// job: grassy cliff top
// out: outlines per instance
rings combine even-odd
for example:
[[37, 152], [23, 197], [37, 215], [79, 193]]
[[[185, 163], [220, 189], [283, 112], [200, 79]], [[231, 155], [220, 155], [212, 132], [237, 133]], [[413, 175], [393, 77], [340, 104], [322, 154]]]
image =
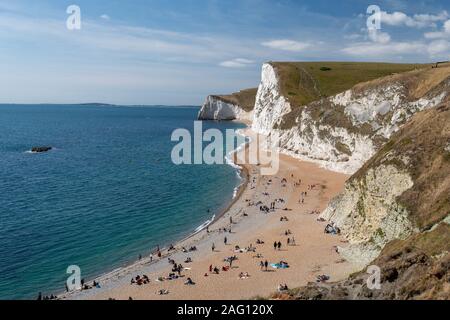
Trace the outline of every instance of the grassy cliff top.
[[247, 89], [228, 95], [216, 95], [212, 96], [214, 97], [225, 102], [240, 106], [243, 109], [248, 112], [253, 110], [254, 108], [256, 97], [257, 92], [257, 88], [250, 88], [252, 89]]
[[367, 63], [353, 62], [271, 62], [270, 64], [274, 67], [280, 80], [280, 88], [282, 95], [288, 98], [293, 107], [303, 106], [317, 100], [326, 97], [332, 96], [350, 89], [356, 85], [362, 83], [391, 75], [410, 71], [427, 67], [431, 68], [432, 65], [416, 64]]

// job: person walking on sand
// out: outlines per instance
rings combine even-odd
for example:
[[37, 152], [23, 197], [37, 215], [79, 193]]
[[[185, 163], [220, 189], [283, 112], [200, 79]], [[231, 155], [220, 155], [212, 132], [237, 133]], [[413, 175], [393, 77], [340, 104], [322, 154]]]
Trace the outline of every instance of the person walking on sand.
[[282, 245], [281, 242], [278, 242], [277, 246], [279, 251], [280, 250], [281, 250]]
[[263, 261], [260, 261], [260, 268], [262, 272], [263, 270], [265, 265]]
[[227, 245], [228, 244], [228, 240], [226, 236], [224, 239], [224, 244]]
[[265, 271], [268, 271], [268, 266], [269, 264], [267, 260], [264, 262]]
[[274, 250], [277, 250], [278, 245], [277, 242], [274, 242]]
[[214, 252], [216, 247], [215, 246], [214, 242], [212, 245], [212, 252]]

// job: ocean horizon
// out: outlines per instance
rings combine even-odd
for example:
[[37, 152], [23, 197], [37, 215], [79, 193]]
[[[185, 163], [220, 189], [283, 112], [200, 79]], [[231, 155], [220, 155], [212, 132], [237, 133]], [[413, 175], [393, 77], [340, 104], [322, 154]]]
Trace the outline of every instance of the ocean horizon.
[[[158, 246], [163, 247], [182, 239], [202, 227], [232, 201], [235, 189], [241, 183], [235, 167], [228, 165], [203, 165], [177, 166], [171, 162], [171, 150], [176, 143], [170, 140], [174, 129], [185, 128], [192, 132], [199, 108], [194, 106], [124, 106], [101, 104], [39, 105], [0, 104], [0, 153], [0, 178], [2, 182], [0, 197], [0, 244], [0, 299], [35, 299], [39, 292], [50, 295], [63, 292], [69, 266], [76, 265], [81, 268], [82, 278], [87, 280], [137, 261], [139, 255], [147, 256]], [[228, 122], [204, 122], [203, 129], [216, 128], [222, 131], [243, 128], [243, 124]], [[52, 146], [49, 153], [35, 154], [30, 152], [33, 146]]]

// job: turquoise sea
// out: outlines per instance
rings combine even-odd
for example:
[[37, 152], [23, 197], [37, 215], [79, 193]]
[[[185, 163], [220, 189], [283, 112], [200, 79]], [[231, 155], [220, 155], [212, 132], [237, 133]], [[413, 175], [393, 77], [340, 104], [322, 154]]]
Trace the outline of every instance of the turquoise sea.
[[[158, 245], [163, 247], [188, 235], [219, 211], [232, 199], [234, 190], [240, 181], [235, 168], [227, 165], [215, 165], [175, 166], [171, 160], [171, 150], [176, 143], [170, 141], [173, 129], [184, 128], [192, 131], [198, 108], [194, 107], [126, 107], [87, 105], [0, 105], [0, 299], [35, 299], [39, 293], [48, 294], [63, 292], [67, 277], [66, 270], [69, 265], [79, 265], [83, 278], [89, 279], [136, 260], [140, 254], [147, 255]], [[229, 123], [203, 122], [204, 130], [213, 127], [222, 130], [243, 128], [241, 124]], [[33, 154], [29, 152], [32, 146], [54, 146], [49, 153]]]

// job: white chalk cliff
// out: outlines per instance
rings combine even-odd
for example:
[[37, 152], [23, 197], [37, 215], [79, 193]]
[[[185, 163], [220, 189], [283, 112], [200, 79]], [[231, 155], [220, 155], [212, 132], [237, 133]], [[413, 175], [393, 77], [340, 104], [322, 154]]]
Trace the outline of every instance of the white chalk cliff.
[[[419, 112], [435, 108], [444, 102], [450, 100], [450, 66], [439, 70], [430, 68], [394, 75], [357, 85], [351, 89], [330, 97], [326, 97], [303, 106], [293, 106], [287, 97], [282, 94], [281, 82], [276, 68], [270, 63], [265, 63], [262, 68], [261, 82], [258, 89], [253, 114], [244, 111], [238, 106], [230, 104], [210, 96], [199, 114], [201, 119], [227, 120], [232, 119], [249, 119], [252, 115], [252, 128], [255, 132], [278, 139], [279, 151], [300, 159], [317, 163], [323, 167], [335, 171], [352, 175], [362, 168], [373, 157], [377, 155], [388, 142], [395, 135]], [[414, 173], [429, 165], [425, 160], [420, 166], [412, 167], [419, 152], [412, 145], [408, 150], [410, 155], [395, 153], [383, 155], [383, 162], [365, 169], [363, 175], [349, 180], [343, 193], [333, 200], [322, 215], [326, 220], [333, 221], [341, 230], [350, 245], [341, 249], [342, 255], [347, 259], [363, 267], [375, 259], [387, 243], [396, 239], [404, 239], [419, 230], [411, 216], [413, 210], [406, 208], [404, 203], [399, 202], [398, 198], [416, 188], [418, 179], [414, 177]], [[434, 191], [444, 199], [445, 195], [440, 194], [450, 182], [443, 180], [441, 186]], [[441, 149], [450, 150], [447, 140]], [[416, 130], [426, 130], [416, 123]], [[442, 134], [433, 132], [434, 136], [442, 138]]]
[[436, 106], [444, 100], [450, 91], [450, 77], [418, 99], [412, 100], [408, 92], [409, 84], [399, 79], [390, 81], [369, 83], [364, 90], [351, 89], [338, 95], [326, 98], [298, 108], [294, 111], [288, 99], [281, 94], [279, 81], [276, 70], [270, 63], [263, 65], [262, 76], [262, 81], [257, 92], [252, 129], [263, 135], [278, 134], [280, 151], [301, 159], [315, 162], [328, 169], [348, 174], [353, 174], [369, 159], [375, 154], [384, 141], [388, 139], [415, 113]]
[[[348, 174], [354, 174], [385, 145], [393, 135], [397, 132], [418, 112], [436, 107], [450, 97], [450, 72], [444, 73], [431, 85], [422, 90], [425, 85], [423, 79], [432, 79], [430, 70], [398, 75], [356, 86], [348, 91], [293, 109], [287, 98], [281, 94], [280, 83], [275, 68], [270, 64], [264, 64], [262, 74], [262, 80], [257, 94], [252, 128], [258, 133], [275, 136], [279, 141], [280, 151], [301, 159], [317, 163], [328, 169]], [[375, 259], [387, 243], [396, 239], [405, 239], [418, 230], [410, 218], [410, 212], [396, 199], [415, 186], [412, 173], [395, 165], [383, 164], [368, 170], [362, 178], [350, 180], [346, 185], [345, 191], [332, 202], [322, 215], [324, 219], [334, 222], [341, 230], [350, 245], [339, 250], [342, 256], [362, 268]], [[397, 154], [394, 158], [407, 167], [414, 155], [410, 158]]]
[[227, 121], [231, 120], [252, 121], [253, 112], [247, 112], [240, 106], [224, 100], [217, 96], [208, 96], [204, 104], [199, 113], [198, 118], [200, 120], [208, 120]]

